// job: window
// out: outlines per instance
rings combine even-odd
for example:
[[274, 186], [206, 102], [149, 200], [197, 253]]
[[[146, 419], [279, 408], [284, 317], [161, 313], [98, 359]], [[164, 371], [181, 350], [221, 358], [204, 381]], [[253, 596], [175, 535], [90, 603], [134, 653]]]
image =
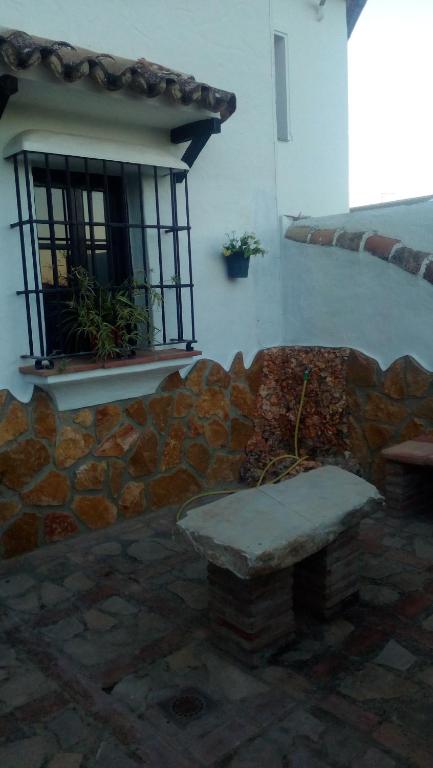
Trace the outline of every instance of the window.
[[289, 132], [288, 103], [288, 86], [287, 41], [286, 35], [279, 33], [274, 33], [274, 70], [275, 92], [276, 114], [277, 139], [281, 141], [288, 141], [290, 137]]
[[183, 342], [190, 348], [195, 341], [189, 210], [186, 172], [167, 168], [28, 151], [24, 150], [13, 155], [16, 184], [18, 219], [11, 227], [18, 228], [20, 235], [24, 288], [16, 292], [24, 298], [27, 319], [29, 350], [23, 357], [40, 358], [89, 353], [85, 343], [71, 339], [63, 322], [65, 302], [72, 296], [74, 268], [82, 267], [102, 285], [114, 290], [127, 282], [138, 290], [136, 301], [147, 302], [150, 289], [160, 299], [153, 308], [152, 329], [156, 346]]

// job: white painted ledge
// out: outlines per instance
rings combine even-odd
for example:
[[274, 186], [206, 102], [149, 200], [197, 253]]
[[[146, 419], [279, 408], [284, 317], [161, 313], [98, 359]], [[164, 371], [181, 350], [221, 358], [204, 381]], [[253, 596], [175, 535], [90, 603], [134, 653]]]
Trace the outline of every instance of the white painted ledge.
[[32, 373], [27, 369], [20, 369], [28, 381], [47, 392], [53, 399], [59, 411], [71, 410], [152, 394], [166, 377], [174, 372], [191, 365], [196, 355], [201, 353], [196, 352], [148, 362], [129, 362], [123, 366], [119, 365], [61, 372], [49, 371], [41, 373]]

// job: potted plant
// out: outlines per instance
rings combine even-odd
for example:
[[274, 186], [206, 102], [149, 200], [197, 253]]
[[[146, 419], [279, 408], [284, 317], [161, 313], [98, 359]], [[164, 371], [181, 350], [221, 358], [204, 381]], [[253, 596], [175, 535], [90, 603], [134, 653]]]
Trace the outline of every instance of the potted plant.
[[[82, 267], [78, 267], [71, 275], [74, 287], [72, 298], [66, 302], [64, 313], [64, 323], [68, 331], [68, 336], [81, 351], [84, 346], [100, 360], [132, 356], [140, 342], [148, 344], [153, 342], [154, 331], [150, 309], [155, 301], [160, 301], [160, 296], [150, 288], [138, 289], [131, 283], [126, 283], [119, 287], [103, 286]], [[145, 305], [141, 306], [134, 301], [134, 297], [141, 294], [145, 296]]]
[[223, 247], [222, 254], [226, 263], [228, 276], [234, 278], [248, 276], [250, 257], [258, 255], [262, 256], [266, 253], [255, 234], [246, 232], [238, 238], [234, 232], [225, 236], [227, 239]]

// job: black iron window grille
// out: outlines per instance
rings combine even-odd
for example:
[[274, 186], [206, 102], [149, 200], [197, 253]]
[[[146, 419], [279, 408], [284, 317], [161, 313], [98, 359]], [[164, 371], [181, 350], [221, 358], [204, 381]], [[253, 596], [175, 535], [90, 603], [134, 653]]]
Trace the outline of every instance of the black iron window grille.
[[19, 230], [24, 287], [16, 292], [24, 301], [28, 333], [28, 353], [22, 355], [40, 361], [89, 352], [84, 346], [71, 348], [62, 318], [66, 302], [71, 297], [74, 270], [82, 266], [99, 284], [114, 290], [125, 284], [133, 284], [135, 301], [149, 303], [149, 291], [158, 298], [151, 309], [152, 347], [183, 343], [191, 350], [195, 338], [191, 244], [187, 173], [175, 169], [22, 150], [12, 156], [15, 176], [18, 219], [10, 226]]

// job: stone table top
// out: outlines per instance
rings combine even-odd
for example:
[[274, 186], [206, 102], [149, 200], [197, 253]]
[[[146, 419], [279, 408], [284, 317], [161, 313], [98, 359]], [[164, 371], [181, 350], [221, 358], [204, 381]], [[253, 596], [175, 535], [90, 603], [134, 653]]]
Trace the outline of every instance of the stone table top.
[[433, 466], [433, 436], [422, 434], [413, 439], [401, 443], [382, 450], [382, 455], [388, 460], [406, 464], [413, 464], [423, 466]]
[[316, 469], [275, 485], [269, 484], [257, 488], [240, 491], [214, 502], [190, 510], [182, 520], [178, 522], [178, 527], [196, 550], [217, 566], [230, 570], [241, 578], [247, 578], [281, 569], [290, 566], [323, 548], [350, 526], [358, 523], [382, 498], [374, 486], [354, 474], [333, 466]]

